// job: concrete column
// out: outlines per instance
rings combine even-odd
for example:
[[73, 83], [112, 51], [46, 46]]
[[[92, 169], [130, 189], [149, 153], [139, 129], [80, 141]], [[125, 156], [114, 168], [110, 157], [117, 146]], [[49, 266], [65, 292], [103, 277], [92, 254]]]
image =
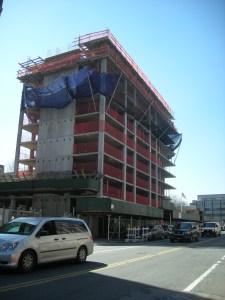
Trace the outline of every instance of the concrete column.
[[[158, 165], [156, 162], [156, 207], [158, 207], [158, 197], [159, 199], [158, 192], [158, 185], [159, 187], [158, 182], [159, 181], [158, 178], [159, 174], [158, 169]], [[158, 147], [158, 140], [156, 137], [156, 159], [158, 156], [158, 149], [157, 151]], [[158, 127], [158, 118], [156, 113], [156, 123]]]
[[14, 172], [16, 173], [18, 172], [19, 164], [20, 150], [20, 146], [22, 135], [22, 127], [23, 123], [24, 111], [21, 110], [20, 113], [19, 117], [18, 130], [17, 137], [16, 150], [15, 155], [14, 168]]
[[[152, 206], [151, 200], [152, 186], [152, 163], [150, 159], [148, 170], [149, 170], [149, 195], [148, 199], [149, 201], [149, 205]], [[151, 132], [149, 132], [148, 140], [149, 146], [150, 144], [149, 148], [150, 156], [151, 154]]]
[[110, 238], [110, 217], [112, 216], [108, 215], [108, 227], [107, 238], [107, 242], [109, 242]]
[[[137, 129], [137, 121], [138, 120], [134, 119], [134, 151], [135, 149], [134, 154], [134, 186], [133, 190], [134, 198], [134, 203], [136, 203], [136, 177], [137, 175], [136, 176], [137, 171], [136, 167], [137, 157], [136, 146], [137, 138], [136, 131], [137, 133], [136, 127]], [[133, 96], [134, 98], [134, 105], [136, 106], [137, 99], [136, 98], [136, 88], [134, 88]]]
[[13, 195], [12, 197], [11, 195], [10, 200], [10, 209], [12, 210], [16, 210], [16, 200]]
[[[125, 142], [123, 150], [123, 164], [124, 162], [123, 169], [123, 199], [126, 200], [126, 184], [127, 178], [126, 180], [127, 169], [126, 164], [127, 166], [127, 148], [126, 144], [127, 134], [127, 113], [125, 110], [124, 115], [124, 123], [125, 133], [124, 131], [125, 137]], [[127, 80], [125, 80], [124, 87], [124, 102], [126, 108], [127, 106]]]
[[[105, 113], [106, 101], [106, 97], [100, 94], [99, 118], [99, 127], [98, 146], [98, 172], [99, 174], [103, 174], [104, 164], [104, 140], [105, 120]], [[105, 58], [104, 57], [101, 61], [101, 73], [106, 72], [107, 66], [107, 59]], [[102, 177], [100, 183], [100, 187], [99, 196], [101, 197], [103, 193], [103, 178]]]

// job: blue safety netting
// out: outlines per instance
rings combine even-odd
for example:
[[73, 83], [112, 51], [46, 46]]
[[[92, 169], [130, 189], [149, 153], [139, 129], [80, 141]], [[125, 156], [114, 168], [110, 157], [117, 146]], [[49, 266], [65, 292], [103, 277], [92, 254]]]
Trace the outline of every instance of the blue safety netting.
[[109, 74], [97, 72], [93, 70], [94, 69], [90, 70], [86, 67], [77, 72], [76, 72], [68, 76], [60, 76], [53, 82], [45, 86], [39, 87], [33, 87], [29, 85], [24, 85], [21, 102], [21, 109], [38, 107], [43, 108], [62, 108], [66, 106], [74, 99], [82, 97], [87, 97], [97, 93], [103, 94], [104, 96], [108, 96], [112, 95], [115, 89], [119, 79], [119, 74]]

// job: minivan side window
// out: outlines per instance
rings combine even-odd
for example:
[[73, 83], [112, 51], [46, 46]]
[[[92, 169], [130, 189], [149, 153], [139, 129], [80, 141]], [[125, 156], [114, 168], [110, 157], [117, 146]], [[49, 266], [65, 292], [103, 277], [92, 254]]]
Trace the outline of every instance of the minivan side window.
[[49, 221], [45, 223], [44, 223], [40, 230], [42, 236], [43, 233], [46, 233], [43, 235], [56, 235], [56, 230], [55, 225], [53, 221]]
[[56, 220], [55, 223], [58, 235], [59, 234], [68, 234], [73, 233], [86, 232], [87, 230], [87, 229], [83, 222], [78, 220], [71, 221], [63, 220]]
[[87, 232], [87, 229], [85, 225], [82, 221], [76, 220], [75, 220], [71, 222], [72, 231], [75, 232]]

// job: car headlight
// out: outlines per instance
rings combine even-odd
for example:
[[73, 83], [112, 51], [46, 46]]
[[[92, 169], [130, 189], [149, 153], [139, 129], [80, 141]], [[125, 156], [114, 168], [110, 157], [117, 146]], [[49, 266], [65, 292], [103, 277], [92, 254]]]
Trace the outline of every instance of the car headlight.
[[14, 242], [16, 243], [5, 243], [0, 245], [0, 251], [7, 251], [12, 250], [16, 248], [18, 244], [18, 242]]

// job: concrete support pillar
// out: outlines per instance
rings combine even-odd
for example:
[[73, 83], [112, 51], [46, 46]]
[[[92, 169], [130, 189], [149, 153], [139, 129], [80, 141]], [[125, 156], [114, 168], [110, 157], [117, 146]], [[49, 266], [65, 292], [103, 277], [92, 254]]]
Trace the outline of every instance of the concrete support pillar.
[[12, 210], [16, 210], [16, 200], [13, 195], [12, 197], [11, 195], [10, 200], [10, 209]]
[[120, 241], [121, 235], [121, 216], [119, 216], [119, 220], [118, 229], [118, 238]]
[[[136, 147], [137, 139], [137, 129], [136, 131], [137, 125], [137, 121], [138, 120], [134, 119], [134, 151], [135, 149], [134, 156], [134, 184], [133, 191], [134, 199], [134, 203], [136, 203], [136, 177], [137, 171], [136, 167], [137, 157]], [[136, 95], [136, 88], [134, 88], [133, 96], [134, 98], [134, 106], [136, 106], [136, 100], [137, 102]]]
[[[150, 206], [152, 206], [151, 200], [152, 188], [152, 163], [150, 158], [149, 167], [148, 165], [149, 179], [149, 194], [148, 201]], [[148, 140], [149, 146], [149, 150], [151, 156], [151, 132], [149, 132]], [[149, 113], [150, 115], [150, 112]]]
[[108, 215], [108, 228], [107, 232], [108, 230], [107, 235], [107, 240], [109, 243], [110, 237], [110, 217], [112, 216]]
[[[127, 170], [126, 166], [127, 162], [127, 147], [126, 143], [127, 135], [127, 113], [125, 110], [124, 115], [124, 123], [125, 133], [124, 131], [125, 138], [125, 142], [123, 150], [123, 164], [124, 162], [123, 169], [123, 199], [126, 200], [126, 183], [127, 179], [126, 178]], [[126, 108], [127, 106], [127, 80], [125, 80], [124, 87], [124, 104]]]
[[[104, 141], [105, 121], [105, 113], [106, 101], [106, 97], [100, 94], [99, 118], [99, 127], [98, 146], [98, 172], [99, 174], [103, 174], [104, 168]], [[104, 57], [101, 61], [101, 73], [106, 72], [107, 68], [107, 59], [105, 58]], [[100, 185], [99, 197], [101, 197], [103, 193], [103, 178], [101, 178]]]
[[23, 123], [24, 111], [21, 110], [20, 112], [19, 119], [18, 130], [17, 137], [16, 150], [15, 155], [14, 168], [14, 172], [17, 173], [19, 168], [19, 164], [20, 150], [20, 146], [22, 135], [22, 127]]
[[[159, 185], [158, 182], [159, 174], [158, 165], [156, 162], [156, 207], [158, 207], [158, 197], [159, 199], [158, 193], [158, 189]], [[156, 137], [156, 160], [158, 156], [158, 149], [157, 151], [158, 147], [158, 140]], [[156, 118], [155, 116], [157, 127], [158, 125], [158, 117], [156, 113]]]

